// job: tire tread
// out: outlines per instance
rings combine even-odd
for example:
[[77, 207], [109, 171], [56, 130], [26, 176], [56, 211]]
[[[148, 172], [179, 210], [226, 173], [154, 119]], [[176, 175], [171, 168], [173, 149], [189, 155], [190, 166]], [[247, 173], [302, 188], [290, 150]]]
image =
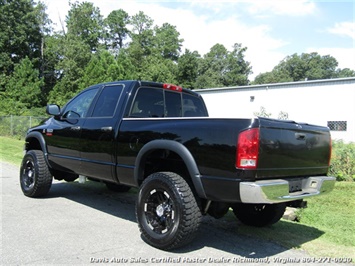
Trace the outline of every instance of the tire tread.
[[[28, 155], [29, 156], [33, 157], [35, 168], [35, 174], [36, 176], [34, 185], [32, 189], [26, 190], [23, 189], [23, 192], [26, 196], [31, 197], [38, 197], [45, 196], [49, 191], [51, 187], [52, 183], [52, 176], [47, 164], [45, 160], [43, 152], [40, 150], [31, 150], [26, 153], [26, 154], [22, 162], [22, 166], [24, 164], [27, 159]], [[22, 168], [21, 166], [20, 178], [21, 178], [22, 172]]]
[[171, 189], [175, 188], [178, 192], [180, 196], [183, 211], [182, 215], [183, 215], [179, 225], [179, 229], [175, 236], [173, 240], [163, 244], [157, 244], [151, 236], [144, 231], [142, 227], [139, 223], [138, 210], [138, 206], [136, 209], [136, 213], [139, 227], [143, 237], [148, 243], [158, 248], [165, 250], [169, 250], [178, 248], [187, 244], [192, 241], [195, 237], [199, 227], [201, 221], [202, 215], [195, 198], [193, 193], [187, 182], [179, 175], [175, 173], [169, 172], [159, 172], [153, 174], [143, 181], [142, 188], [147, 183], [154, 179], [159, 182], [168, 182]]

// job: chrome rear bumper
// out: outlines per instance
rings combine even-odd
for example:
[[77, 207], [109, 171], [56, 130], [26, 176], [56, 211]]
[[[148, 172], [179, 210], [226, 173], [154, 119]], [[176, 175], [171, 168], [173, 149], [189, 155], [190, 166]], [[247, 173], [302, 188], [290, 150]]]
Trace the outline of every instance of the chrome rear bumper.
[[241, 202], [246, 203], [251, 203], [256, 204], [260, 203], [268, 204], [291, 201], [298, 200], [306, 198], [323, 194], [331, 191], [334, 187], [336, 179], [334, 177], [322, 176], [318, 176], [314, 177], [309, 177], [302, 180], [302, 187], [301, 191], [290, 193], [289, 190], [289, 182], [284, 179], [280, 179], [266, 180], [251, 182], [240, 182], [240, 194]]

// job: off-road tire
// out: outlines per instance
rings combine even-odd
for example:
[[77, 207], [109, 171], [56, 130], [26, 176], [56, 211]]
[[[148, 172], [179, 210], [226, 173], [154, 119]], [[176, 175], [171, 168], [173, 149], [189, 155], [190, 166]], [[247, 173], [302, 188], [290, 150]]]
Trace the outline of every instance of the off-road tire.
[[285, 211], [286, 207], [286, 203], [270, 204], [248, 204], [238, 203], [233, 206], [233, 211], [237, 218], [243, 223], [247, 225], [258, 227], [262, 227], [266, 226], [271, 225], [279, 221], [282, 217]]
[[22, 161], [20, 171], [20, 180], [21, 188], [24, 194], [29, 197], [38, 197], [45, 196], [49, 191], [51, 187], [52, 181], [52, 176], [46, 163], [43, 152], [40, 150], [29, 150], [25, 155]]
[[143, 240], [154, 247], [165, 250], [171, 250], [185, 245], [193, 240], [198, 230], [201, 220], [202, 215], [192, 191], [188, 184], [180, 175], [170, 172], [157, 172], [147, 177], [142, 184], [138, 195], [138, 199], [136, 203], [136, 216]]

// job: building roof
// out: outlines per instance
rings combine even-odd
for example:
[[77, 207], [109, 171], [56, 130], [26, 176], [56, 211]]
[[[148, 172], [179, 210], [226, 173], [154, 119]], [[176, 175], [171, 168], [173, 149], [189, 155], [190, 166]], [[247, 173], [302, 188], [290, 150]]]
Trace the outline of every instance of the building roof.
[[285, 89], [285, 88], [317, 86], [347, 84], [355, 84], [355, 77], [350, 77], [346, 78], [342, 78], [328, 79], [304, 81], [291, 82], [277, 83], [265, 84], [255, 85], [237, 86], [227, 87], [215, 88], [201, 89], [193, 90], [198, 93], [202, 93], [228, 91], [245, 91], [249, 90], [252, 91], [256, 90], [275, 89]]

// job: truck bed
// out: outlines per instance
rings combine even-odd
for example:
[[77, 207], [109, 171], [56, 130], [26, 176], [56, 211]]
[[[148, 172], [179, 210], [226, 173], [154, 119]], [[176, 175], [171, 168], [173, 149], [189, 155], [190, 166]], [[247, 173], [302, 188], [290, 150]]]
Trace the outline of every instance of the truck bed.
[[[228, 178], [235, 178], [249, 180], [310, 175], [323, 175], [327, 172], [330, 154], [330, 134], [327, 128], [305, 124], [301, 124], [291, 121], [286, 121], [262, 118], [248, 119], [194, 118], [152, 118], [148, 119], [124, 118], [120, 127], [120, 136], [118, 142], [121, 148], [118, 149], [117, 160], [119, 165], [131, 164], [133, 166], [135, 162], [135, 156], [146, 143], [155, 139], [166, 139], [180, 142], [192, 153], [202, 175], [221, 176]], [[260, 139], [258, 164], [256, 170], [237, 169], [235, 165], [238, 135], [242, 131], [251, 128], [260, 128]], [[131, 148], [133, 144], [135, 151]]]

